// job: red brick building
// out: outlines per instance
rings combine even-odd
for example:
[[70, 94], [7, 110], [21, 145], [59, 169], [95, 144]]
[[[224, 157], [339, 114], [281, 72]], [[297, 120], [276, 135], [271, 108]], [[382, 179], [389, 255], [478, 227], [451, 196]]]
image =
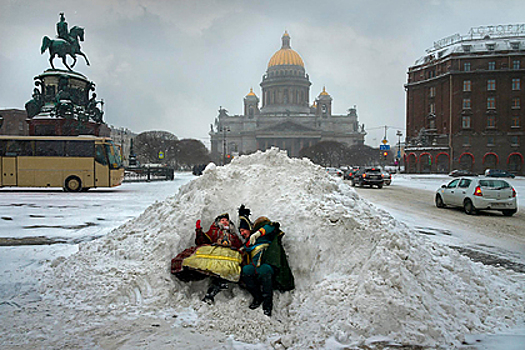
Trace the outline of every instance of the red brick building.
[[431, 172], [448, 172], [454, 169], [462, 169], [481, 174], [486, 168], [499, 168], [523, 175], [525, 171], [524, 166], [525, 142], [524, 136], [525, 82], [525, 25], [473, 27], [467, 36], [454, 35], [434, 43], [433, 47], [408, 70], [406, 113], [406, 128], [405, 165], [408, 172], [424, 173]]

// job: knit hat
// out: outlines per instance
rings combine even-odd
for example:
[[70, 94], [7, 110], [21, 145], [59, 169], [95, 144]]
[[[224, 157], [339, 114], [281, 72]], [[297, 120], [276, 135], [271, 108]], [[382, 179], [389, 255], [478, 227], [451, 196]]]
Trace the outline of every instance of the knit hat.
[[251, 213], [250, 209], [246, 208], [245, 208], [244, 204], [239, 208], [238, 212], [239, 216], [239, 230], [242, 229], [246, 229], [250, 231], [252, 230], [253, 225], [249, 219], [249, 217]]

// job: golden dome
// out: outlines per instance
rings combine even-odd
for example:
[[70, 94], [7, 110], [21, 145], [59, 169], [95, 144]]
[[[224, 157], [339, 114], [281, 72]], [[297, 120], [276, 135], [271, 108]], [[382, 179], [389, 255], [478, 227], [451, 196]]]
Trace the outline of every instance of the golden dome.
[[253, 88], [250, 88], [250, 92], [245, 96], [256, 96], [254, 92], [253, 93]]
[[299, 54], [290, 47], [290, 37], [286, 30], [282, 37], [282, 45], [281, 49], [274, 54], [271, 58], [268, 64], [268, 68], [273, 66], [284, 65], [295, 65], [300, 66], [304, 68], [304, 63]]
[[329, 96], [329, 93], [327, 93], [325, 87], [323, 87], [323, 90], [320, 94], [320, 96]]

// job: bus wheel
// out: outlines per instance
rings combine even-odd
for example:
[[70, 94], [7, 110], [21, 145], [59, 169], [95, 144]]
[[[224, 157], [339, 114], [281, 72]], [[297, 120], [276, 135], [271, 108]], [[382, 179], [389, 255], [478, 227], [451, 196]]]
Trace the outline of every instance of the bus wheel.
[[81, 181], [78, 177], [74, 176], [71, 176], [67, 178], [65, 182], [65, 190], [69, 192], [76, 192], [81, 191], [82, 187], [81, 186]]

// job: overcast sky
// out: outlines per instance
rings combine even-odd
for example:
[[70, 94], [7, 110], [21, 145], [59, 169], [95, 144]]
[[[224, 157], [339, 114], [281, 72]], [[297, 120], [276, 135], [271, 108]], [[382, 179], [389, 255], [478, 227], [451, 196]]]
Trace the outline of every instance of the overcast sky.
[[[137, 133], [149, 130], [167, 130], [182, 138], [196, 138], [209, 145], [208, 133], [221, 105], [234, 115], [243, 113], [243, 97], [252, 89], [261, 97], [260, 83], [270, 58], [281, 47], [281, 37], [286, 29], [290, 35], [292, 48], [301, 55], [311, 82], [310, 103], [318, 96], [324, 85], [333, 98], [333, 114], [346, 114], [348, 108], [356, 104], [360, 122], [365, 124], [368, 134], [364, 142], [376, 148], [384, 137], [384, 125], [388, 126], [387, 138], [392, 145], [397, 142], [396, 131], [405, 127], [405, 85], [407, 70], [435, 41], [454, 34], [467, 34], [470, 28], [482, 25], [514, 24], [525, 23], [525, 0], [474, 1], [406, 0], [273, 1], [195, 0], [148, 1], [116, 0], [75, 1], [35, 0], [0, 0], [0, 108], [22, 108], [31, 97], [34, 86], [33, 77], [49, 68], [48, 53], [41, 55], [39, 51], [44, 36], [54, 38], [60, 11], [64, 12], [70, 28], [76, 25], [85, 27], [85, 41], [80, 45], [92, 64], [88, 67], [80, 56], [75, 69], [96, 83], [97, 96], [105, 101], [105, 121], [111, 125], [128, 128]], [[58, 58], [54, 66], [64, 68]]]

